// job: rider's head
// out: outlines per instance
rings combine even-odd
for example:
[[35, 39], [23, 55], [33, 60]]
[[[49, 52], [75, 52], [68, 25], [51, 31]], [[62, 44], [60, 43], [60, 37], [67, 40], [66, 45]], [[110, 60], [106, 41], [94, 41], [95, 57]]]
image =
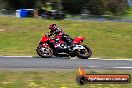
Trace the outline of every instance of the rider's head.
[[51, 24], [49, 27], [50, 30], [51, 28], [51, 32], [56, 34], [61, 31], [57, 25], [55, 24]]
[[54, 30], [52, 31], [56, 30], [57, 26], [56, 24], [51, 24], [49, 27], [49, 29]]

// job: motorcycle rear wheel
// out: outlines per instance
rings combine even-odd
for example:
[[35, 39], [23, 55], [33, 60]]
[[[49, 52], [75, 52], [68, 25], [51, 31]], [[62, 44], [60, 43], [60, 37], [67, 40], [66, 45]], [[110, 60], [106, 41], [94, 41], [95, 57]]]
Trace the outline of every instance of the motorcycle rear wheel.
[[[84, 45], [85, 49], [84, 51], [84, 49], [82, 50], [76, 51], [77, 56], [82, 59], [87, 59], [91, 57], [92, 53], [92, 51], [89, 47], [85, 46]], [[85, 56], [85, 54], [86, 54], [86, 55]]]
[[[53, 49], [49, 47], [45, 48], [44, 47], [40, 46], [38, 46], [36, 50], [38, 55], [42, 57], [43, 58], [49, 58], [53, 56]], [[42, 48], [43, 48], [43, 49], [42, 50]], [[45, 52], [44, 50], [45, 49]], [[47, 50], [47, 51], [46, 52], [46, 50]]]

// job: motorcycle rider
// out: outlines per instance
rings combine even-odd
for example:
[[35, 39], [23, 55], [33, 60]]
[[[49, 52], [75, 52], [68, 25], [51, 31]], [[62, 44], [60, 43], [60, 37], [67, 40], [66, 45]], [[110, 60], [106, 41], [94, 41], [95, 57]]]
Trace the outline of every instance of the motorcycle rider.
[[50, 32], [47, 34], [49, 38], [50, 36], [54, 35], [54, 37], [57, 36], [61, 36], [61, 39], [69, 45], [71, 46], [72, 44], [73, 39], [68, 35], [64, 32], [63, 33], [62, 29], [60, 29], [56, 24], [52, 24], [49, 26]]

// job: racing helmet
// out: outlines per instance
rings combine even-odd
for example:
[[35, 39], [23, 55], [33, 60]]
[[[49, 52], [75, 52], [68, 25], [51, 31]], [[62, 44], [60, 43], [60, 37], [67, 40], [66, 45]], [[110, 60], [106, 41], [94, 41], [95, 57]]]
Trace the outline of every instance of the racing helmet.
[[55, 31], [57, 27], [57, 25], [55, 24], [51, 24], [49, 27], [50, 30], [51, 28], [52, 32], [54, 30]]
[[60, 32], [61, 30], [56, 24], [52, 24], [49, 26], [49, 30], [50, 29], [52, 30], [49, 32], [56, 34]]

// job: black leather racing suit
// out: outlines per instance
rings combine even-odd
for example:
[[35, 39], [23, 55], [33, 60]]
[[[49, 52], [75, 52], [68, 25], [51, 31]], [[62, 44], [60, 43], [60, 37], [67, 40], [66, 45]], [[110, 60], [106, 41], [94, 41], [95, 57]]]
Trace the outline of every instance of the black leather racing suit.
[[51, 30], [48, 35], [49, 37], [53, 35], [57, 36], [61, 36], [63, 41], [67, 43], [67, 44], [71, 46], [72, 44], [73, 39], [59, 28], [58, 28], [54, 31]]

